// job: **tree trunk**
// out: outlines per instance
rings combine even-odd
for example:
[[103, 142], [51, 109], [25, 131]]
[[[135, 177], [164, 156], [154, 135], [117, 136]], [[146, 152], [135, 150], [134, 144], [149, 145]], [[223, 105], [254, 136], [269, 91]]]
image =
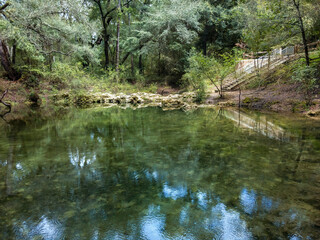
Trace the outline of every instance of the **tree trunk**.
[[50, 72], [52, 72], [53, 66], [53, 58], [52, 54], [50, 54], [46, 57], [48, 58], [48, 63]]
[[105, 63], [105, 69], [107, 69], [109, 65], [109, 36], [108, 36], [106, 27], [104, 27], [104, 37], [103, 35], [104, 41], [104, 47]]
[[223, 81], [221, 78], [220, 83], [220, 98], [223, 98]]
[[131, 56], [131, 74], [134, 75], [134, 59], [132, 53]]
[[298, 0], [292, 0], [294, 5], [296, 9], [298, 14], [299, 24], [299, 25], [301, 32], [303, 43], [305, 55], [306, 61], [307, 66], [311, 65], [310, 64], [309, 52], [307, 42], [305, 30], [303, 21], [300, 8], [300, 1]]
[[238, 102], [238, 107], [241, 108], [241, 87], [239, 87], [239, 91]]
[[120, 38], [120, 22], [118, 19], [117, 28], [117, 36], [116, 51], [116, 72], [120, 71], [119, 70], [120, 54], [120, 48], [119, 44]]
[[142, 60], [142, 56], [140, 53], [139, 58], [139, 73], [142, 74], [143, 74], [143, 65]]
[[0, 52], [1, 64], [6, 72], [10, 80], [15, 81], [19, 79], [20, 79], [21, 75], [18, 71], [15, 70], [10, 59], [10, 57], [8, 49], [6, 43], [2, 40], [0, 40]]
[[207, 38], [205, 35], [203, 42], [203, 55], [206, 56], [207, 56]]
[[161, 54], [160, 47], [159, 45], [158, 59], [158, 76], [161, 76], [162, 71], [161, 62]]
[[109, 51], [108, 53], [109, 45], [109, 36], [107, 30], [108, 25], [107, 25], [106, 21], [106, 17], [103, 11], [102, 6], [100, 1], [96, 1], [97, 5], [98, 5], [101, 17], [101, 19], [103, 27], [103, 34], [104, 46], [105, 64], [105, 69], [107, 69], [109, 65]]
[[[131, 74], [134, 75], [134, 61], [133, 54], [129, 54], [131, 55], [131, 62], [130, 60], [131, 64]], [[128, 20], [129, 30], [131, 34], [131, 15], [132, 14], [128, 13]], [[128, 3], [128, 7], [129, 9], [129, 5]]]
[[16, 62], [16, 41], [14, 41], [12, 49], [12, 64], [15, 64]]
[[[119, 72], [120, 54], [120, 48], [119, 44], [120, 38], [120, 16], [118, 16], [117, 23], [117, 35], [116, 52], [116, 72]], [[118, 14], [120, 13], [121, 9], [121, 0], [118, 0]]]

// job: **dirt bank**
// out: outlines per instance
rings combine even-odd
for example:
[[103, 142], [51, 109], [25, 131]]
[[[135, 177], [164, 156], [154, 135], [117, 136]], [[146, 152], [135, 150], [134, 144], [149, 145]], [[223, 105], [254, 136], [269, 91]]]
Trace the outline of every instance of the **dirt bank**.
[[[307, 100], [299, 89], [299, 85], [289, 84], [283, 84], [275, 83], [262, 88], [241, 91], [240, 102], [241, 107], [262, 111], [269, 111], [287, 113], [296, 113], [305, 114], [312, 117], [320, 118], [320, 94], [313, 94], [311, 104]], [[47, 105], [53, 103], [62, 105], [90, 103], [107, 103], [107, 102], [119, 104], [128, 103], [138, 104], [153, 103], [158, 106], [169, 108], [178, 108], [185, 107], [190, 105], [194, 106], [195, 96], [193, 93], [187, 93], [179, 94], [177, 89], [158, 88], [158, 94], [138, 93], [128, 95], [122, 94], [98, 93], [91, 93], [87, 95], [80, 94], [76, 96], [64, 93], [53, 94], [50, 89], [38, 91], [41, 105]], [[10, 89], [4, 100], [12, 105], [12, 111], [18, 111], [20, 105], [26, 103], [30, 103], [30, 98], [32, 91], [26, 89], [24, 85], [20, 82], [11, 82], [0, 79], [0, 87], [1, 93], [6, 89]], [[224, 99], [220, 99], [217, 93], [210, 94], [204, 105], [210, 106], [215, 105], [225, 107], [239, 105], [239, 91], [233, 91], [224, 93]], [[0, 110], [3, 111], [4, 106], [0, 103]]]
[[308, 114], [315, 113], [315, 115], [320, 114], [320, 94], [313, 94], [310, 102], [300, 90], [299, 85], [289, 84], [272, 84], [274, 85], [269, 85], [263, 88], [248, 90], [237, 91], [233, 91], [225, 92], [223, 99], [220, 99], [217, 93], [210, 94], [210, 95], [206, 101], [206, 104], [213, 104], [223, 106], [239, 106], [239, 95], [240, 93], [240, 107], [247, 108], [262, 111], [268, 111], [288, 113], [295, 113]]

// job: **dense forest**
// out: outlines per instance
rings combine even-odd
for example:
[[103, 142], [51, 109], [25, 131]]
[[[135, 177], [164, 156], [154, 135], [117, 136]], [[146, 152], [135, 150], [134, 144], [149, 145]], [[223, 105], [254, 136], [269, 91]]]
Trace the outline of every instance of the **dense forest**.
[[36, 89], [45, 83], [54, 92], [62, 89], [105, 91], [109, 89], [122, 90], [121, 86], [137, 86], [154, 90], [160, 85], [169, 85], [173, 87], [186, 87], [203, 92], [207, 91], [207, 86], [214, 84], [219, 91], [223, 80], [233, 71], [240, 59], [257, 56], [260, 52], [267, 53], [280, 47], [293, 46], [300, 48], [302, 60], [292, 70], [292, 79], [303, 83], [308, 89], [316, 87], [319, 77], [319, 67], [318, 54], [310, 54], [308, 44], [319, 41], [320, 31], [320, 2], [315, 0], [161, 0], [23, 0], [0, 0], [0, 50], [2, 75], [5, 79], [23, 82], [28, 89]]

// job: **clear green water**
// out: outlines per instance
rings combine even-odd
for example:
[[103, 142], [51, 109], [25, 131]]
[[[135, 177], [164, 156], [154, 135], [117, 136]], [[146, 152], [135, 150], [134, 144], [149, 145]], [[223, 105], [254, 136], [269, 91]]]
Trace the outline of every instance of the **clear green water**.
[[97, 108], [81, 110], [70, 110], [61, 116], [43, 120], [39, 118], [25, 122], [17, 121], [9, 126], [2, 123], [0, 132], [0, 239], [146, 239], [150, 240], [167, 239], [223, 239], [227, 240], [258, 239], [319, 239], [320, 233], [320, 122], [251, 114], [238, 115], [236, 111], [216, 111], [212, 109], [200, 109], [191, 113], [176, 111], [165, 112], [157, 108], [137, 109]]

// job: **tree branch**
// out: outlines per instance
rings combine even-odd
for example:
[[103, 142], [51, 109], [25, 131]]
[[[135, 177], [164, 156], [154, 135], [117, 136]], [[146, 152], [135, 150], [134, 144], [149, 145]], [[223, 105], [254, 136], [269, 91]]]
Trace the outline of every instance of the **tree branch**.
[[6, 95], [8, 92], [8, 88], [3, 94], [1, 98], [0, 99], [0, 103], [1, 103], [10, 109], [11, 112], [11, 104], [4, 102], [3, 99]]
[[150, 38], [145, 41], [144, 43], [140, 43], [139, 46], [138, 46], [132, 50], [126, 53], [126, 54], [123, 58], [121, 62], [121, 64], [125, 64], [124, 63], [130, 55], [131, 54], [139, 49], [141, 50], [144, 46], [144, 45], [153, 40], [151, 36]]
[[42, 48], [43, 47], [39, 47], [36, 42], [35, 42], [30, 39], [31, 40], [29, 40], [32, 45], [34, 45], [34, 46], [36, 49], [37, 50], [42, 54], [45, 55], [49, 55], [53, 53], [62, 54], [60, 55], [70, 56], [71, 53], [73, 53], [73, 51], [70, 51], [66, 53], [66, 52], [59, 51], [57, 50], [45, 51], [41, 50]]
[[3, 114], [0, 114], [0, 118], [2, 119], [7, 123], [8, 123], [4, 118], [7, 114], [11, 112], [11, 104], [4, 102], [3, 99], [8, 92], [8, 88], [3, 94], [1, 98], [0, 99], [0, 103], [1, 103], [7, 107], [8, 107], [8, 111]]
[[104, 16], [104, 18], [105, 18], [119, 7], [117, 6], [108, 11], [106, 13]]
[[131, 2], [134, 0], [130, 0], [125, 3], [126, 4], [121, 5], [121, 9], [123, 6], [128, 6], [130, 3]]
[[1, 102], [7, 93], [8, 91], [8, 88], [3, 94], [1, 98], [0, 99]]
[[108, 26], [113, 18], [112, 17], [108, 17], [107, 24]]
[[[115, 6], [115, 7], [106, 12], [106, 14], [104, 15], [104, 19], [105, 18], [119, 7], [117, 6]], [[121, 8], [123, 8], [123, 6], [127, 6], [134, 0], [128, 0], [126, 3], [122, 4], [121, 3]]]
[[2, 11], [9, 6], [10, 6], [10, 3], [6, 2], [8, 3], [6, 3], [2, 6], [0, 7], [0, 11]]

